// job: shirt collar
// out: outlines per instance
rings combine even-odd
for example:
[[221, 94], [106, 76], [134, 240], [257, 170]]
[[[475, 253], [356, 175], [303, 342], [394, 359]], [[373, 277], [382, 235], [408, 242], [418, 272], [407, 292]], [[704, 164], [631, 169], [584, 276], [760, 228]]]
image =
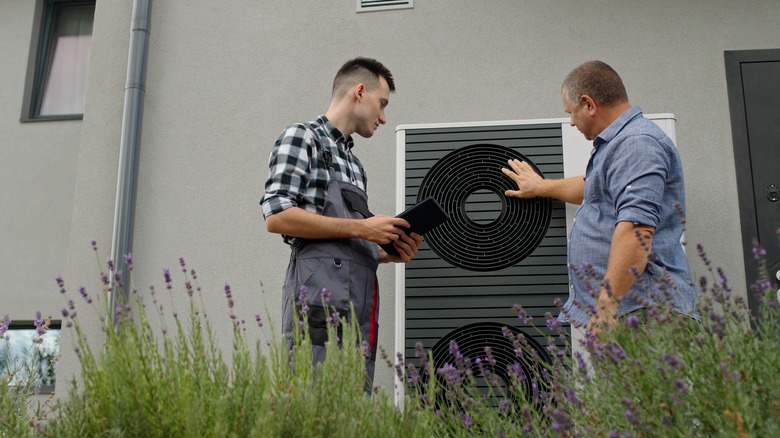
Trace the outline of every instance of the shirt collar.
[[625, 111], [597, 136], [593, 143], [594, 147], [596, 148], [613, 140], [622, 129], [632, 120], [636, 117], [641, 116], [642, 110], [637, 106], [633, 106]]
[[347, 150], [351, 150], [354, 145], [354, 143], [351, 137], [346, 137], [342, 134], [340, 130], [333, 125], [325, 115], [318, 116], [317, 122], [325, 128], [329, 135], [335, 142], [338, 145], [343, 146]]

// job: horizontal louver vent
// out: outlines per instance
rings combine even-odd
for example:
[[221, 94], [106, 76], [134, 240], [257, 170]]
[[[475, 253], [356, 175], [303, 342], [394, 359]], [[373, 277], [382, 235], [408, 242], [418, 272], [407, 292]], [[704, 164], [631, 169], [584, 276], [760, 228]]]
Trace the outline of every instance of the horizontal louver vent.
[[[558, 200], [545, 208], [547, 231], [534, 239], [526, 257], [506, 263], [502, 261], [480, 265], [482, 258], [475, 256], [455, 260], [464, 262], [455, 264], [436, 253], [434, 246], [436, 236], [427, 234], [415, 258], [405, 265], [405, 357], [414, 364], [416, 342], [421, 343], [425, 349], [430, 349], [443, 337], [463, 326], [474, 323], [487, 322], [515, 327], [533, 337], [543, 345], [547, 342], [539, 333], [551, 334], [545, 324], [545, 313], [558, 314], [554, 298], [565, 299], [568, 295], [566, 216], [564, 204]], [[513, 249], [519, 253], [529, 242], [528, 238], [506, 237], [500, 231], [528, 226], [537, 215], [529, 213], [526, 222], [509, 214], [512, 210], [503, 194], [504, 188], [494, 187], [493, 178], [481, 184], [486, 172], [495, 178], [496, 184], [506, 177], [499, 171], [507, 159], [497, 152], [507, 149], [525, 158], [547, 178], [563, 178], [562, 132], [560, 123], [542, 124], [428, 128], [406, 129], [405, 134], [405, 207], [413, 205], [437, 169], [455, 155], [467, 155], [488, 145], [486, 154], [487, 169], [472, 163], [462, 163], [444, 173], [444, 177], [458, 180], [451, 190], [468, 192], [457, 211], [463, 215], [450, 214], [450, 226], [459, 221], [470, 224], [470, 229], [491, 231], [486, 235], [478, 237], [484, 246], [485, 260], [492, 260], [491, 250]], [[479, 251], [478, 245], [468, 243], [473, 236], [455, 227], [440, 237], [471, 251]], [[512, 311], [513, 304], [521, 304], [534, 319], [528, 323]], [[446, 207], [448, 195], [440, 195], [439, 203]], [[474, 177], [459, 178], [475, 171]]]
[[405, 0], [407, 1], [399, 0], [357, 0], [357, 12], [366, 12], [384, 10], [398, 9], [413, 8], [413, 0]]

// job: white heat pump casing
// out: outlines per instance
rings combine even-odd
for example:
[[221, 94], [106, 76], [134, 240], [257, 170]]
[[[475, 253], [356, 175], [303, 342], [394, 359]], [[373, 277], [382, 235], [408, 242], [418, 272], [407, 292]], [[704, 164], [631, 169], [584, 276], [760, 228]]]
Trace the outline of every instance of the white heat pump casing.
[[[592, 149], [592, 142], [587, 140], [575, 127], [571, 126], [568, 118], [557, 118], [555, 119], [534, 119], [478, 122], [399, 125], [396, 129], [396, 210], [401, 211], [406, 208], [406, 140], [407, 132], [417, 130], [428, 130], [460, 128], [497, 127], [516, 125], [533, 125], [560, 124], [563, 160], [563, 177], [584, 175]], [[406, 264], [395, 264], [395, 351], [403, 353], [406, 349]], [[675, 115], [668, 113], [644, 115], [653, 121], [676, 143]], [[566, 234], [568, 239], [577, 205], [566, 204]], [[403, 400], [403, 383], [395, 375], [396, 403], [401, 404]], [[566, 297], [560, 297], [565, 301]], [[574, 345], [575, 350], [579, 347]]]

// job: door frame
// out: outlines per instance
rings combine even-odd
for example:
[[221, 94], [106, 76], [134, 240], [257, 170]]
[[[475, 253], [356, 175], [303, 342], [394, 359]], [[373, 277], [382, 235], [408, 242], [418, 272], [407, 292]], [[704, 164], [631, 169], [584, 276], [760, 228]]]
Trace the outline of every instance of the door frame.
[[758, 236], [758, 227], [752, 173], [750, 142], [749, 143], [746, 107], [743, 86], [742, 64], [748, 63], [780, 61], [780, 49], [762, 49], [758, 50], [724, 51], [726, 78], [730, 114], [733, 148], [742, 239], [743, 258], [745, 267], [746, 291], [749, 307], [754, 315], [759, 316], [762, 304], [751, 290], [750, 286], [758, 279], [758, 265], [753, 254], [753, 239]]

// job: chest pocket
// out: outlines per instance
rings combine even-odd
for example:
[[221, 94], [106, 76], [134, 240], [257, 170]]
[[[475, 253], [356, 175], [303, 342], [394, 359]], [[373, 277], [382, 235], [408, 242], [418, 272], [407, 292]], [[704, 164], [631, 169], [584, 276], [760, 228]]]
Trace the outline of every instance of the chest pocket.
[[369, 218], [374, 216], [369, 210], [367, 203], [364, 197], [357, 193], [353, 191], [346, 189], [341, 190], [342, 197], [344, 201], [345, 206], [350, 210], [358, 213], [365, 218]]

